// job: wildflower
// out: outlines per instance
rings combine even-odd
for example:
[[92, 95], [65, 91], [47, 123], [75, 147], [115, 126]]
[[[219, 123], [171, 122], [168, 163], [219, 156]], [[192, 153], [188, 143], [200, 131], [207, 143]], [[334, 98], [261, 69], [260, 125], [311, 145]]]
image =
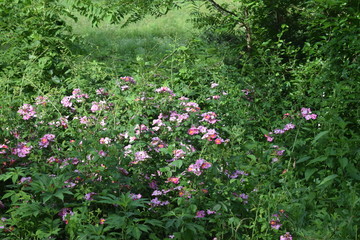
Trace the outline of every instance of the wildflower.
[[156, 181], [152, 181], [149, 183], [149, 187], [153, 189], [157, 189], [158, 187]]
[[138, 151], [140, 152], [136, 152], [135, 155], [135, 161], [131, 162], [132, 164], [136, 164], [141, 161], [143, 161], [147, 159], [151, 158], [147, 153], [146, 151]]
[[301, 113], [302, 117], [303, 117], [307, 120], [314, 119], [314, 121], [317, 117], [317, 115], [316, 114], [312, 114], [311, 109], [309, 108], [301, 108]]
[[[265, 134], [264, 136], [266, 137], [268, 142], [272, 142], [274, 139], [274, 138], [270, 136]], [[270, 134], [270, 133], [269, 132], [269, 134]]]
[[217, 211], [207, 210], [206, 213], [209, 215], [217, 213], [215, 212]]
[[121, 90], [124, 91], [129, 89], [129, 86], [127, 85], [123, 85], [122, 87], [121, 85]]
[[158, 196], [163, 194], [162, 191], [156, 190], [152, 193], [152, 196]]
[[211, 124], [213, 124], [217, 122], [218, 120], [216, 118], [217, 114], [216, 116], [216, 113], [212, 112], [206, 112], [208, 113], [204, 113], [200, 115], [204, 118], [200, 121], [205, 121]]
[[271, 228], [276, 229], [278, 230], [282, 225], [280, 222], [279, 218], [275, 215], [275, 219], [274, 217], [270, 222]]
[[101, 218], [99, 222], [100, 225], [101, 223], [101, 225], [105, 223], [106, 219], [102, 218]]
[[201, 211], [197, 211], [195, 218], [201, 218], [205, 217], [205, 211], [203, 210], [199, 210]]
[[70, 208], [62, 208], [59, 212], [58, 214], [66, 224], [68, 224], [68, 220], [66, 219], [68, 215], [73, 216], [71, 215], [75, 215], [74, 214], [71, 210]]
[[39, 96], [35, 98], [35, 102], [36, 100], [35, 104], [38, 105], [43, 105], [45, 106], [48, 100], [48, 97], [44, 96]]
[[174, 157], [176, 159], [183, 158], [186, 154], [186, 152], [181, 149], [177, 149], [173, 151]]
[[186, 103], [181, 103], [181, 105], [185, 105], [185, 111], [190, 112], [198, 112], [200, 109], [197, 103], [193, 102], [190, 102]]
[[211, 97], [213, 98], [212, 99], [216, 100], [220, 99], [220, 96], [219, 95], [215, 95]]
[[6, 145], [2, 144], [1, 146], [0, 144], [0, 154], [6, 154], [6, 149], [10, 148]]
[[286, 131], [291, 130], [289, 129], [294, 129], [295, 127], [295, 125], [291, 123], [287, 124], [286, 124], [283, 130]]
[[213, 129], [208, 129], [206, 133], [202, 136], [202, 139], [207, 139], [208, 141], [212, 141], [213, 139], [217, 137], [217, 132]]
[[65, 107], [72, 108], [72, 104], [73, 105], [71, 101], [71, 99], [73, 99], [76, 97], [72, 96], [66, 96], [61, 100], [61, 104]]
[[218, 86], [220, 84], [216, 83], [211, 83], [211, 88], [214, 88]]
[[282, 129], [275, 129], [274, 132], [274, 134], [282, 134], [286, 132]]
[[292, 240], [292, 237], [290, 233], [289, 232], [285, 232], [287, 233], [285, 234], [281, 236], [280, 235], [280, 240]]
[[23, 183], [28, 183], [32, 182], [32, 178], [30, 177], [22, 177], [20, 180], [20, 184]]
[[87, 116], [84, 116], [80, 118], [80, 123], [83, 124], [87, 125], [89, 122], [89, 120]]
[[132, 200], [138, 200], [142, 198], [142, 196], [143, 195], [139, 194], [130, 193], [130, 196]]
[[91, 192], [86, 194], [85, 193], [84, 199], [89, 201], [94, 199], [91, 197], [97, 194], [95, 192]]
[[214, 140], [215, 144], [220, 144], [225, 141], [221, 138], [218, 138]]
[[127, 76], [123, 77], [120, 77], [120, 79], [126, 82], [128, 82], [133, 84], [137, 83], [136, 82], [133, 77]]
[[157, 89], [154, 91], [158, 93], [162, 93], [166, 92], [170, 94], [172, 96], [176, 96], [170, 88], [166, 87], [162, 87]]
[[32, 146], [30, 146], [28, 147], [26, 142], [22, 142], [24, 143], [20, 143], [16, 146], [18, 147], [14, 149], [12, 149], [12, 154], [18, 155], [18, 157], [26, 157], [26, 155], [30, 154], [30, 150], [32, 149]]
[[170, 238], [172, 239], [176, 237], [173, 235], [169, 235], [169, 239]]
[[46, 134], [40, 139], [39, 144], [40, 148], [44, 148], [48, 147], [49, 143], [54, 141], [55, 137], [55, 135], [53, 134]]
[[171, 182], [175, 184], [179, 184], [179, 182], [180, 178], [176, 177], [171, 177], [167, 179], [169, 183], [170, 182]]
[[23, 106], [19, 108], [18, 113], [22, 116], [24, 120], [30, 120], [28, 119], [32, 118], [36, 117], [36, 113], [34, 107], [32, 105], [28, 104], [24, 104]]
[[106, 137], [105, 138], [101, 138], [99, 142], [101, 143], [99, 144], [110, 144], [112, 140], [110, 138]]

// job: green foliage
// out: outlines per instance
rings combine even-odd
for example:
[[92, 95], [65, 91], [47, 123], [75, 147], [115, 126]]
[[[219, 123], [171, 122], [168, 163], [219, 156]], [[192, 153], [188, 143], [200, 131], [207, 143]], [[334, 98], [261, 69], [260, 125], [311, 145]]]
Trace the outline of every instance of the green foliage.
[[[1, 30], [1, 58], [0, 159], [1, 167], [0, 238], [11, 239], [277, 239], [288, 232], [296, 239], [357, 239], [359, 235], [360, 144], [358, 98], [360, 91], [358, 84], [359, 68], [359, 5], [354, 1], [221, 1], [193, 1], [194, 20], [204, 32], [203, 36], [174, 46], [167, 54], [158, 58], [139, 56], [125, 66], [112, 66], [75, 55], [74, 47], [85, 43], [74, 37], [66, 17], [77, 19], [70, 11], [76, 10], [96, 24], [109, 17], [108, 21], [130, 23], [151, 15], [159, 16], [176, 7], [173, 1], [138, 1], [127, 4], [123, 1], [73, 1], [61, 2], [48, 0], [6, 1], [0, 2]], [[122, 75], [132, 74], [134, 78], [117, 76], [120, 71]]]

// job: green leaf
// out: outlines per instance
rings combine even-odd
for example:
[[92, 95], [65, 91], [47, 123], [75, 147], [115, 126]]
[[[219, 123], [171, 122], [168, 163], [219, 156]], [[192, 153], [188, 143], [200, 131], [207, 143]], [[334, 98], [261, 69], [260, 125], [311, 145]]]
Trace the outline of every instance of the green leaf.
[[318, 162], [322, 162], [326, 160], [327, 158], [327, 156], [322, 156], [317, 158], [316, 158], [310, 161], [307, 165], [307, 166], [314, 163]]
[[305, 172], [305, 180], [307, 180], [318, 170], [316, 169], [312, 168], [314, 169], [307, 169]]
[[254, 161], [256, 161], [256, 157], [253, 155], [247, 155], [247, 157]]
[[333, 174], [333, 175], [328, 176], [325, 178], [323, 180], [318, 186], [324, 185], [326, 183], [330, 181], [331, 181], [337, 177], [339, 176], [337, 174]]
[[298, 163], [304, 162], [310, 159], [312, 157], [307, 156], [305, 156], [301, 158], [297, 161], [295, 162]]
[[315, 136], [314, 141], [313, 139], [312, 144], [315, 144], [319, 139], [323, 137], [330, 132], [328, 131], [323, 131], [321, 132]]
[[348, 164], [348, 159], [346, 158], [340, 158], [339, 161], [340, 164], [342, 169], [345, 169]]
[[176, 160], [172, 162], [171, 165], [176, 166], [178, 168], [179, 168], [183, 165], [183, 161], [181, 160]]

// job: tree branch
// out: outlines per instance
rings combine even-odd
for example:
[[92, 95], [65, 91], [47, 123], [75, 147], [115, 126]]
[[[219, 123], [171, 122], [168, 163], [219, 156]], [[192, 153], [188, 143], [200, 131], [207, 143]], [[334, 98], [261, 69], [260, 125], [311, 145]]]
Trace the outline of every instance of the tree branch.
[[238, 16], [235, 13], [228, 10], [224, 8], [213, 0], [206, 0], [209, 2], [213, 5], [213, 7], [217, 9], [220, 12], [225, 15], [229, 15]]

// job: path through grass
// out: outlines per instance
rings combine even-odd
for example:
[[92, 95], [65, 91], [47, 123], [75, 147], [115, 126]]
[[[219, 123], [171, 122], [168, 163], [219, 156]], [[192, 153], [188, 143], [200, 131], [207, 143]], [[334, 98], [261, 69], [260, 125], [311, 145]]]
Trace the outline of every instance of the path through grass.
[[113, 70], [118, 71], [124, 68], [141, 57], [145, 61], [150, 61], [155, 62], [159, 60], [174, 46], [186, 43], [193, 36], [198, 32], [196, 30], [189, 21], [190, 13], [189, 9], [185, 6], [184, 8], [177, 10], [170, 11], [167, 15], [159, 18], [155, 18], [150, 16], [141, 21], [122, 28], [121, 25], [112, 25], [108, 22], [104, 22], [97, 28], [91, 26], [90, 20], [80, 16], [78, 22], [72, 24], [75, 33], [84, 36], [85, 40], [85, 44], [81, 46], [91, 58], [105, 63]]

